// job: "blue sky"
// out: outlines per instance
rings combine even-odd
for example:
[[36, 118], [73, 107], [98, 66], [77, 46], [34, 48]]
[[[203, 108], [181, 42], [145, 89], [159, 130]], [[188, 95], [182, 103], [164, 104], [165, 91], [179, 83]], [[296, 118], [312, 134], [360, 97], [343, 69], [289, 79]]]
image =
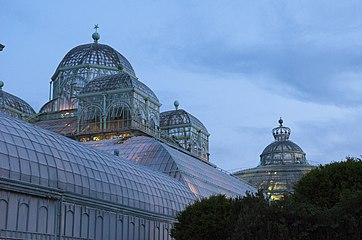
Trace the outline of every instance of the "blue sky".
[[211, 133], [210, 139], [211, 161], [226, 170], [255, 167], [258, 163], [260, 154], [266, 145], [274, 141], [270, 130], [277, 125], [279, 117], [283, 117], [285, 125], [292, 129], [291, 139], [303, 148], [310, 163], [317, 164], [341, 160], [346, 156], [360, 156], [362, 143], [362, 26], [362, 1], [264, 1], [260, 0], [246, 1], [175, 1], [171, 0], [135, 1], [33, 1], [1, 0], [0, 41], [6, 47], [0, 54], [0, 79], [5, 83], [4, 90], [22, 98], [31, 104], [37, 112], [48, 99], [50, 79], [60, 61], [69, 50], [78, 45], [92, 42], [93, 24], [99, 24], [100, 42], [111, 46], [123, 54], [131, 63], [139, 79], [153, 89], [163, 105], [162, 110], [173, 109], [173, 100], [178, 99], [181, 107], [200, 119]]

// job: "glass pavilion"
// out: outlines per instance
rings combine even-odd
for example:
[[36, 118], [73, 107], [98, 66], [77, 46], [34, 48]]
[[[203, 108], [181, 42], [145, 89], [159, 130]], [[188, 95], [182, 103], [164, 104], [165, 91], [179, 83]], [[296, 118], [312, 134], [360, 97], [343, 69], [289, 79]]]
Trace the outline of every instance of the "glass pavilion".
[[277, 200], [281, 198], [285, 192], [293, 192], [294, 184], [299, 181], [301, 177], [315, 167], [309, 165], [306, 159], [306, 155], [300, 147], [289, 139], [291, 132], [290, 128], [283, 126], [283, 120], [280, 118], [278, 127], [274, 128], [272, 131], [275, 141], [270, 144], [265, 148], [260, 156], [260, 164], [255, 168], [248, 169], [235, 172], [234, 175], [243, 180], [248, 182], [257, 188], [265, 191], [272, 199]]
[[[204, 125], [194, 116], [181, 109], [160, 113], [160, 102], [152, 90], [138, 79], [129, 61], [110, 46], [99, 43], [100, 35], [97, 31], [92, 35], [93, 43], [81, 45], [70, 50], [61, 61], [52, 78], [50, 100], [36, 114], [30, 106], [19, 98], [0, 90], [0, 238], [13, 239], [153, 239], [161, 240], [170, 239], [169, 231], [176, 220], [176, 214], [197, 199], [216, 194], [224, 194], [229, 197], [242, 196], [247, 191], [256, 192], [254, 187], [219, 169], [209, 161], [208, 132]], [[31, 124], [21, 120], [28, 120]]]

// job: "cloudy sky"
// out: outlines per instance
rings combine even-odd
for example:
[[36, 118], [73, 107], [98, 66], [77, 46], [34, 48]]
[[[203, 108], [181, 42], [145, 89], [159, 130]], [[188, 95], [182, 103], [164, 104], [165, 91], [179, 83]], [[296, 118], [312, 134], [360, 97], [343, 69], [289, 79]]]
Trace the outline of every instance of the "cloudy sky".
[[260, 152], [273, 140], [271, 129], [277, 126], [278, 117], [283, 117], [285, 125], [292, 129], [291, 140], [297, 143], [307, 154], [307, 159], [314, 164], [322, 164], [342, 160], [346, 155], [359, 157], [362, 153], [362, 16], [362, 1], [310, 0], [283, 1], [279, 0], [221, 1], [166, 0], [140, 1], [133, 0], [97, 1], [45, 1], [0, 0], [0, 42], [6, 46], [0, 54], [0, 79], [5, 83], [4, 90], [22, 98], [31, 104], [37, 112], [48, 99], [50, 79], [60, 61], [69, 50], [78, 45], [92, 42], [93, 24], [99, 24], [100, 42], [111, 46], [123, 54], [131, 63], [139, 79], [153, 89], [163, 105], [162, 110], [173, 109], [173, 101], [177, 99], [181, 107], [200, 119], [211, 133], [210, 139], [211, 161], [226, 170], [230, 170], [254, 167], [258, 164]]

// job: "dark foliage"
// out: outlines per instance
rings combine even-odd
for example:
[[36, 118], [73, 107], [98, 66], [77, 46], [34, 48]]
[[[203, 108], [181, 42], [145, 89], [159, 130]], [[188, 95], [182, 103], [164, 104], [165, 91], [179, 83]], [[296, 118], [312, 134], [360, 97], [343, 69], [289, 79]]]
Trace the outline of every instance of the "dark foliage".
[[197, 202], [178, 214], [178, 221], [175, 225], [171, 235], [177, 240], [192, 239], [203, 240], [201, 239], [250, 240], [270, 240], [274, 239], [283, 240], [345, 239], [362, 239], [362, 161], [357, 158], [347, 158], [345, 162], [334, 163], [319, 167], [308, 174], [296, 185], [295, 194], [289, 195], [279, 201], [273, 202], [260, 192], [253, 194], [248, 193], [245, 197], [234, 199], [229, 199], [224, 196], [214, 196]]

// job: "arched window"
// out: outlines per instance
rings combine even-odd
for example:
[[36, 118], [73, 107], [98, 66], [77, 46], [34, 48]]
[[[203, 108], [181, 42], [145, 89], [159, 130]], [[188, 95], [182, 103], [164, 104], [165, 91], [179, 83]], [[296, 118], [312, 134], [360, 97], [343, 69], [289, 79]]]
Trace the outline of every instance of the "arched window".
[[100, 108], [97, 106], [90, 106], [84, 109], [83, 109], [80, 115], [79, 128], [80, 133], [87, 133], [100, 132], [102, 129], [102, 116]]
[[107, 114], [106, 127], [107, 130], [118, 130], [129, 129], [131, 125], [131, 116], [130, 107], [125, 103], [121, 102], [111, 106], [108, 110]]

